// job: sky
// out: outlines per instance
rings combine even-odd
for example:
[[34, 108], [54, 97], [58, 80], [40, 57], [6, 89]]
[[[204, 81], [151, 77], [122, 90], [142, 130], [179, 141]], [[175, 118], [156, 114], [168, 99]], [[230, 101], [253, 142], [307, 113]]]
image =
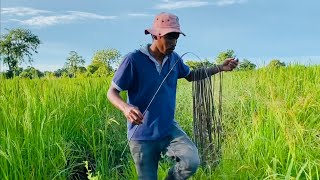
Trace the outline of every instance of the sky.
[[[132, 51], [152, 41], [150, 35], [145, 35], [144, 30], [151, 27], [155, 16], [161, 12], [169, 12], [177, 15], [180, 21], [181, 29], [186, 35], [179, 38], [176, 50], [180, 55], [186, 52], [192, 52], [201, 58], [213, 61], [220, 52], [232, 49], [240, 60], [247, 59], [259, 66], [267, 65], [271, 59], [278, 59], [286, 64], [295, 63], [307, 65], [314, 64], [320, 64], [320, 0], [314, 0], [195, 0], [120, 0], [116, 1], [106, 0], [9, 0], [1, 0], [1, 22], [0, 34], [8, 33], [7, 29], [22, 28], [29, 29], [34, 34], [38, 36], [41, 41], [37, 54], [33, 55], [33, 66], [43, 71], [47, 70], [52, 71], [62, 68], [71, 50], [75, 51], [85, 59], [86, 65], [90, 64], [93, 56], [96, 51], [113, 48], [118, 50], [123, 56]], [[183, 60], [197, 60], [196, 56], [186, 55]], [[1, 62], [0, 71], [6, 68]], [[25, 63], [21, 66], [30, 65]]]

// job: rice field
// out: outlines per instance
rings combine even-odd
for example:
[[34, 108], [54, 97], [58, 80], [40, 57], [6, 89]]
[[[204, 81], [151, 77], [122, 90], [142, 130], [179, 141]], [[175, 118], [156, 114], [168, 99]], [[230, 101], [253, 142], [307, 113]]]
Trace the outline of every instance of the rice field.
[[[122, 158], [121, 154], [126, 144], [126, 121], [122, 113], [114, 108], [107, 100], [106, 93], [112, 78], [38, 79], [33, 80], [16, 78], [11, 80], [0, 79], [0, 179], [112, 179], [137, 179], [135, 168], [128, 149]], [[310, 66], [306, 67], [297, 65], [276, 69], [265, 68], [253, 71], [223, 73], [223, 131], [222, 160], [215, 168], [200, 168], [192, 179], [198, 180], [219, 179], [320, 179], [320, 66]], [[184, 80], [178, 80], [176, 119], [184, 130], [192, 137], [192, 84]], [[163, 179], [172, 162], [164, 157], [159, 166], [159, 179]], [[126, 94], [122, 93], [123, 98]]]

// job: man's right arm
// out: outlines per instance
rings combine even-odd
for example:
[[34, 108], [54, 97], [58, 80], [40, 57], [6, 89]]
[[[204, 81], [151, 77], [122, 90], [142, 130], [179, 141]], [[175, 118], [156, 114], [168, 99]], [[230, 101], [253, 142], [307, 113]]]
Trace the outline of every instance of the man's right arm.
[[107, 96], [110, 102], [117, 108], [123, 112], [123, 113], [130, 122], [137, 124], [142, 124], [143, 116], [139, 109], [136, 107], [129, 104], [124, 101], [123, 100], [120, 95], [120, 91], [115, 88], [115, 87], [111, 85], [108, 91]]

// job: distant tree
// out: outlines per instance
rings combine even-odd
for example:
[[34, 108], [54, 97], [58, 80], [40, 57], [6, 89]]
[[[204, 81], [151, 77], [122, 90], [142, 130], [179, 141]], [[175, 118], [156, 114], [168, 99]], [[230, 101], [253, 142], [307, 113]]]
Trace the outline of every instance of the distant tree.
[[95, 53], [92, 61], [99, 61], [103, 62], [108, 66], [106, 67], [112, 71], [113, 71], [117, 69], [117, 65], [119, 65], [121, 55], [119, 51], [115, 49], [111, 48], [112, 49], [107, 49], [98, 51]]
[[54, 72], [48, 71], [44, 71], [43, 74], [44, 77], [47, 78], [54, 78], [55, 76]]
[[5, 72], [5, 76], [8, 78], [18, 77], [23, 71], [23, 68], [22, 67], [18, 67], [17, 69], [16, 67], [16, 70], [12, 72], [9, 71]]
[[78, 71], [77, 72], [81, 74], [86, 72], [87, 70], [85, 67], [81, 66], [79, 68], [78, 66]]
[[32, 79], [43, 77], [43, 73], [42, 72], [38, 70], [33, 67], [28, 66], [28, 67], [21, 72], [19, 76], [19, 77], [23, 78], [27, 78]]
[[199, 64], [199, 62], [191, 60], [188, 60], [184, 63], [187, 65], [188, 65], [191, 70], [196, 69], [198, 68]]
[[96, 52], [93, 57], [92, 62], [87, 68], [88, 72], [89, 72], [95, 76], [101, 77], [102, 76], [106, 76], [110, 74], [116, 70], [118, 65], [119, 65], [121, 55], [119, 51], [115, 49], [104, 49], [106, 50], [101, 50]]
[[25, 57], [29, 58], [28, 59], [29, 64], [33, 61], [32, 57], [32, 53], [38, 53], [37, 50], [38, 47], [41, 42], [40, 42], [39, 38], [35, 35], [29, 30], [18, 28], [17, 29], [7, 30], [10, 31], [6, 34], [1, 35], [0, 42], [0, 54], [1, 58], [3, 61], [3, 63], [7, 65], [9, 69], [7, 73], [7, 77], [11, 78], [15, 75], [17, 75], [18, 67], [21, 63], [25, 61], [24, 58]]
[[280, 61], [281, 60], [276, 59], [272, 59], [274, 60], [271, 60], [267, 67], [275, 68], [284, 67], [287, 65], [285, 63]]
[[104, 62], [98, 60], [94, 60], [87, 68], [88, 74], [89, 72], [92, 76], [97, 77], [105, 77], [109, 75], [110, 73], [111, 75], [112, 70], [109, 68], [107, 66]]
[[106, 66], [104, 63], [100, 62], [100, 65], [98, 61], [93, 61], [87, 68], [87, 72], [90, 72], [88, 73], [93, 74], [99, 69], [101, 63], [102, 66]]
[[256, 65], [253, 63], [246, 59], [245, 59], [241, 62], [240, 63], [238, 69], [239, 70], [245, 70], [243, 71], [248, 70], [252, 70], [256, 68]]
[[75, 77], [77, 72], [78, 72], [79, 68], [84, 65], [85, 61], [83, 57], [78, 54], [78, 53], [74, 51], [70, 51], [69, 55], [66, 60], [65, 67], [68, 71], [70, 76]]
[[199, 62], [201, 61], [196, 61], [188, 60], [184, 63], [187, 64], [190, 68], [191, 70], [196, 69], [203, 67], [208, 67], [213, 66], [213, 63], [209, 62], [209, 61], [208, 59], [204, 59], [206, 60]]
[[57, 77], [67, 77], [68, 75], [68, 70], [66, 68], [63, 68], [59, 69], [55, 71], [54, 70], [54, 75]]
[[201, 62], [203, 66], [205, 66], [209, 67], [214, 65], [215, 64], [211, 62], [207, 59], [205, 59], [205, 60]]
[[221, 64], [226, 60], [224, 59], [231, 58], [235, 57], [234, 51], [232, 50], [225, 50], [227, 51], [220, 52], [217, 57], [215, 61], [216, 64]]

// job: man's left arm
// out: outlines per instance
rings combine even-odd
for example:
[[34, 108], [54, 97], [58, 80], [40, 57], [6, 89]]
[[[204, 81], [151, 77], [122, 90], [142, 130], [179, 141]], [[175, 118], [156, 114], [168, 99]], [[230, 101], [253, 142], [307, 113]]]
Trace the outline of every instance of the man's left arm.
[[199, 73], [195, 74], [197, 73], [193, 70], [189, 73], [189, 75], [185, 77], [189, 82], [192, 81], [196, 81], [207, 78], [207, 77], [211, 77], [213, 75], [218, 73], [222, 71], [231, 71], [236, 68], [239, 62], [238, 63], [238, 59], [232, 58], [227, 58], [222, 64], [218, 65], [216, 65], [213, 67], [206, 68], [205, 71], [203, 71]]

